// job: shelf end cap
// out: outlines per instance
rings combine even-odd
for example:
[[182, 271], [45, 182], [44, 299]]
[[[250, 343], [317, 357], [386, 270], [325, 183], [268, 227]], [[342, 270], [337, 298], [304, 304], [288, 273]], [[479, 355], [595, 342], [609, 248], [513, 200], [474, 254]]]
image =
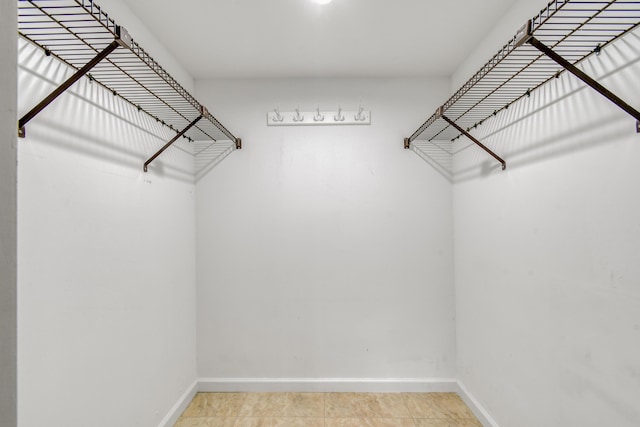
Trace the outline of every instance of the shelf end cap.
[[118, 25], [116, 28], [116, 36], [119, 43], [122, 47], [124, 47], [131, 48], [133, 40], [130, 34], [126, 28]]
[[532, 21], [528, 20], [517, 32], [515, 38], [514, 37], [516, 47], [519, 47], [528, 41], [532, 36]]

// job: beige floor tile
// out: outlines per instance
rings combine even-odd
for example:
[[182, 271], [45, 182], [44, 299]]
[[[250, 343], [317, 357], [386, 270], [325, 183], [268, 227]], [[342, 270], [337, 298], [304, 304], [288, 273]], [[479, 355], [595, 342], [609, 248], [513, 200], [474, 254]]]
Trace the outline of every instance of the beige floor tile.
[[238, 415], [247, 395], [243, 393], [198, 393], [182, 415], [185, 417], [235, 417]]
[[174, 427], [483, 427], [456, 393], [406, 393], [400, 394], [348, 393], [198, 393]]
[[415, 427], [414, 419], [406, 418], [396, 418], [392, 419], [386, 418], [325, 418], [325, 427]]
[[244, 418], [238, 418], [234, 427], [324, 427], [324, 418], [295, 418], [291, 417], [287, 418], [249, 417]]
[[410, 411], [414, 418], [419, 419], [435, 419], [458, 420], [470, 419], [475, 420], [474, 416], [457, 394], [453, 393], [404, 393]]
[[355, 393], [327, 393], [325, 397], [325, 417], [330, 418], [359, 418], [363, 419], [374, 418], [411, 418], [405, 399], [401, 394], [356, 393]]
[[303, 417], [322, 418], [324, 415], [324, 395], [321, 393], [249, 393], [240, 411], [240, 417], [263, 417], [272, 418], [295, 417]]
[[182, 417], [173, 427], [233, 427], [236, 421], [236, 417], [225, 418], [205, 417], [193, 417], [195, 418]]
[[483, 427], [477, 420], [473, 419], [457, 420], [435, 419], [416, 419], [416, 426], [419, 427]]

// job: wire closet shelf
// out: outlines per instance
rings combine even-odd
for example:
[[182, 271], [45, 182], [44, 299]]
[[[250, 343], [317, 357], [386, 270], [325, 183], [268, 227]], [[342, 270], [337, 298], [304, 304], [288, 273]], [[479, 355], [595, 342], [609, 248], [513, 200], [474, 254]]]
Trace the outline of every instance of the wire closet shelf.
[[[160, 65], [120, 26], [100, 7], [91, 0], [18, 0], [18, 31], [20, 36], [44, 50], [45, 55], [54, 57], [76, 70], [77, 79], [83, 76], [97, 83], [177, 133], [176, 137], [151, 159], [149, 163], [173, 142], [182, 136], [195, 144], [196, 160], [199, 153], [204, 153], [218, 141], [230, 141], [237, 149], [241, 148], [241, 141], [228, 130]], [[24, 124], [39, 112], [35, 106], [19, 123], [20, 132], [24, 135]]]
[[[405, 148], [409, 149], [414, 141], [424, 142], [443, 141], [450, 144], [464, 134], [477, 143], [469, 133], [489, 119], [552, 79], [559, 76], [565, 69], [575, 74], [575, 65], [591, 55], [599, 53], [601, 49], [640, 25], [640, 1], [553, 0], [520, 30], [517, 34], [448, 100], [416, 130], [410, 138], [405, 139]], [[640, 113], [618, 99], [626, 108], [615, 102], [640, 121]], [[504, 161], [486, 148], [481, 146], [490, 154], [505, 166]], [[593, 87], [600, 84], [594, 81], [587, 83]], [[551, 52], [544, 52], [545, 45]], [[559, 64], [564, 59], [567, 63]], [[548, 56], [553, 54], [557, 59]]]

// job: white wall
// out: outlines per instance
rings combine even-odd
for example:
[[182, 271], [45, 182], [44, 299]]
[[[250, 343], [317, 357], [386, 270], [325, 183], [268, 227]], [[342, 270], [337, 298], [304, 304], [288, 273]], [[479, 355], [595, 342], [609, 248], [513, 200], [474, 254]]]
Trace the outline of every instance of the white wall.
[[[507, 172], [493, 169], [495, 162], [477, 147], [470, 146], [453, 159], [457, 177], [454, 189], [455, 268], [459, 379], [482, 404], [500, 426], [610, 426], [627, 427], [640, 425], [640, 297], [640, 205], [636, 188], [640, 178], [640, 135], [635, 133], [635, 120], [567, 73], [478, 129], [481, 139], [507, 161]], [[635, 32], [584, 64], [584, 69], [636, 107], [640, 107], [640, 33]]]
[[[180, 84], [188, 91], [193, 94], [194, 82], [193, 78], [183, 66], [167, 49], [146, 26], [144, 22], [145, 16], [136, 16], [129, 7], [125, 0], [100, 0], [99, 5], [118, 24], [126, 28], [137, 43], [153, 58]], [[178, 25], [177, 27], [173, 30], [178, 30]]]
[[17, 260], [16, 255], [16, 227], [16, 178], [17, 174], [16, 163], [16, 16], [15, 2], [0, 2], [0, 76], [0, 159], [0, 425], [4, 427], [16, 427], [16, 419], [16, 279]]
[[451, 77], [451, 88], [452, 92], [449, 96], [456, 91], [471, 77], [503, 47], [529, 19], [533, 18], [540, 10], [542, 6], [546, 6], [545, 0], [537, 1], [518, 0], [514, 2], [504, 15], [495, 18], [495, 23], [485, 37], [478, 43], [474, 47], [469, 53], [468, 57], [458, 67]]
[[[150, 174], [142, 173], [142, 163], [173, 135], [157, 126], [156, 122], [84, 78], [26, 125], [27, 138], [19, 141], [18, 254], [19, 418], [21, 427], [61, 426], [68, 427], [156, 427], [196, 379], [195, 308], [195, 223], [192, 148], [181, 142], [164, 153], [152, 166]], [[19, 113], [25, 113], [71, 72], [26, 43], [19, 44]]]
[[[448, 93], [448, 79], [414, 80], [272, 80], [196, 81], [197, 96], [244, 140], [245, 149], [235, 152], [197, 183], [198, 371], [200, 378], [300, 378], [323, 379], [348, 378], [455, 378], [455, 344], [453, 292], [451, 184], [412, 153], [403, 149], [403, 138]], [[345, 109], [356, 109], [359, 103], [372, 111], [372, 127], [266, 127], [266, 113], [278, 104], [282, 110], [322, 108], [329, 111], [340, 103]]]

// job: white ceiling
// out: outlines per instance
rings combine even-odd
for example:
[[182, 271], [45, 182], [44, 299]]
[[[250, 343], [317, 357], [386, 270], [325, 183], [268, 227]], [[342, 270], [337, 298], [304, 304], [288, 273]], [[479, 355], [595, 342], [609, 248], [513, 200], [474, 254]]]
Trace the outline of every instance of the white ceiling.
[[128, 6], [167, 48], [194, 78], [339, 77], [449, 76], [516, 0], [335, 0], [324, 7], [309, 0], [186, 0], [174, 1], [142, 0], [124, 0]]

